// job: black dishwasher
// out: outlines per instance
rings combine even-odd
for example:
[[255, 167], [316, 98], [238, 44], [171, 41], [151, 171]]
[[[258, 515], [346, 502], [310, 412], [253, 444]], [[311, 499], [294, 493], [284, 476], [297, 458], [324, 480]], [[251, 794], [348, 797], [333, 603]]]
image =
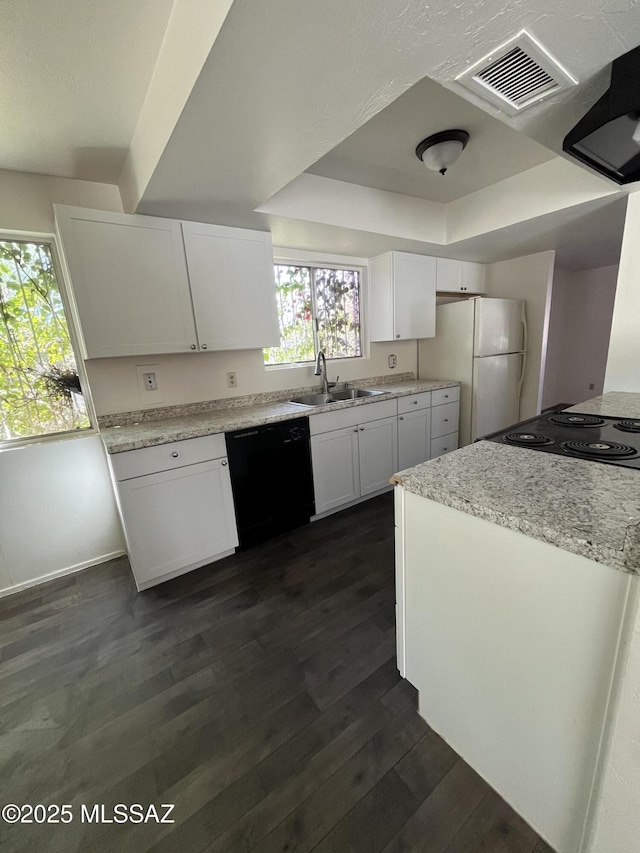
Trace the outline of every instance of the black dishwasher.
[[240, 548], [247, 548], [308, 522], [315, 511], [308, 418], [297, 418], [292, 420], [226, 433], [226, 440]]

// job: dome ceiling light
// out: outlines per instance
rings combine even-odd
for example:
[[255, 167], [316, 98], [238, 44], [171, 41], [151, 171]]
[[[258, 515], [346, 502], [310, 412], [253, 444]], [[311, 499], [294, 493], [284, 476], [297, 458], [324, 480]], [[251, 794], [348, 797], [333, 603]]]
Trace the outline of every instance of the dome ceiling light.
[[416, 156], [430, 169], [444, 175], [449, 167], [456, 162], [469, 140], [469, 133], [459, 129], [454, 129], [440, 132], [432, 135], [420, 142], [416, 148]]

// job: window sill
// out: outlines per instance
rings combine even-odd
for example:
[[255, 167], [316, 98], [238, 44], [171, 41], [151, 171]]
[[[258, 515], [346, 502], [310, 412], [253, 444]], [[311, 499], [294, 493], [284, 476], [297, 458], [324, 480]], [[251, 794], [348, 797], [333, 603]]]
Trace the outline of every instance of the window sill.
[[99, 435], [99, 431], [94, 426], [81, 429], [47, 435], [30, 437], [19, 439], [0, 440], [0, 452], [16, 449], [21, 449], [35, 445], [42, 444], [50, 444], [56, 442], [64, 441], [91, 436]]

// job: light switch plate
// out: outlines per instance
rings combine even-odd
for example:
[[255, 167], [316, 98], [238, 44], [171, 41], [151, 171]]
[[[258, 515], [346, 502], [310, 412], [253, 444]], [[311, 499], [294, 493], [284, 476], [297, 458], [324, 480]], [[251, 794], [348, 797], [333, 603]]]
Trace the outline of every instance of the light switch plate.
[[[164, 402], [164, 395], [161, 381], [160, 368], [159, 364], [147, 364], [145, 365], [136, 365], [139, 391], [142, 405], [145, 406], [155, 405]], [[147, 374], [155, 374], [155, 380], [156, 388], [152, 390], [148, 389]]]

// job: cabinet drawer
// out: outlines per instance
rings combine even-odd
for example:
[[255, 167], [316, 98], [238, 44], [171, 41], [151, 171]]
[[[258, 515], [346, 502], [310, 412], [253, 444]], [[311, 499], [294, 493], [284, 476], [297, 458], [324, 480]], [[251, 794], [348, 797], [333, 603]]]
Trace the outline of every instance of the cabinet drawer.
[[436, 438], [458, 430], [459, 414], [459, 404], [456, 402], [452, 402], [431, 409], [431, 437]]
[[109, 457], [116, 481], [122, 481], [145, 475], [168, 470], [226, 456], [226, 447], [223, 433], [206, 436], [115, 454]]
[[436, 390], [431, 392], [431, 406], [437, 406], [455, 401], [459, 401], [460, 391], [459, 386], [453, 386], [453, 387]]
[[434, 459], [439, 456], [457, 449], [458, 445], [458, 433], [456, 432], [435, 438], [432, 438], [431, 443], [431, 459]]
[[416, 394], [398, 398], [398, 414], [405, 414], [417, 410], [431, 407], [431, 392], [423, 392]]
[[334, 430], [367, 423], [374, 420], [397, 415], [397, 399], [359, 405], [344, 409], [309, 416], [310, 435], [315, 435]]

